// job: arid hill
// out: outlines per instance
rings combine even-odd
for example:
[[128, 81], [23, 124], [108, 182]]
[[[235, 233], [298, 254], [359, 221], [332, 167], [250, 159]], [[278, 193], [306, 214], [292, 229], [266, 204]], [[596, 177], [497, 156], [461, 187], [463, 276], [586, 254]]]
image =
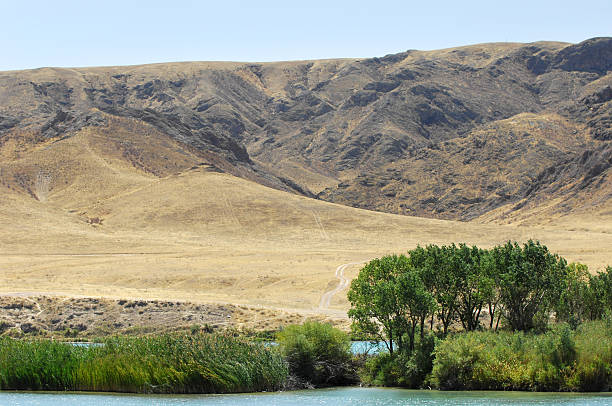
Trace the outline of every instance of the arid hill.
[[[612, 38], [596, 38], [577, 44], [543, 42], [528, 44], [493, 43], [436, 51], [409, 51], [380, 58], [268, 63], [175, 63], [141, 66], [76, 69], [49, 68], [0, 73], [0, 141], [3, 163], [20, 156], [20, 150], [73, 136], [83, 130], [115, 135], [110, 142], [137, 167], [156, 176], [165, 176], [199, 164], [213, 165], [220, 170], [276, 188], [347, 205], [394, 213], [452, 219], [509, 222], [522, 221], [539, 222], [570, 213], [607, 207], [611, 189], [609, 176], [612, 133]], [[2, 167], [1, 182], [36, 197], [37, 178], [49, 178], [49, 194], [69, 188], [72, 181], [58, 180], [44, 164], [35, 167]], [[169, 156], [159, 152], [158, 144], [146, 151], [117, 135], [124, 132], [172, 144]], [[558, 200], [537, 217], [528, 209]]]
[[[612, 262], [612, 38], [597, 38], [580, 43], [488, 44], [436, 51], [412, 51], [380, 58], [268, 63], [193, 62], [139, 66], [71, 69], [51, 68], [0, 73], [0, 296], [4, 296], [0, 321], [13, 329], [59, 329], [110, 323], [123, 300], [146, 301], [148, 309], [161, 309], [156, 300], [185, 304], [177, 325], [188, 326], [191, 319], [266, 328], [308, 317], [346, 318], [345, 282], [356, 274], [362, 261], [389, 253], [402, 252], [419, 244], [461, 242], [487, 247], [509, 240], [536, 238], [569, 260], [587, 263], [593, 272]], [[147, 321], [137, 310], [132, 321], [123, 320], [125, 329]], [[211, 304], [208, 315], [191, 315], [203, 303]], [[90, 306], [94, 298], [108, 298], [103, 310]], [[240, 312], [218, 313], [229, 304], [242, 306]], [[158, 324], [175, 318], [163, 314]]]

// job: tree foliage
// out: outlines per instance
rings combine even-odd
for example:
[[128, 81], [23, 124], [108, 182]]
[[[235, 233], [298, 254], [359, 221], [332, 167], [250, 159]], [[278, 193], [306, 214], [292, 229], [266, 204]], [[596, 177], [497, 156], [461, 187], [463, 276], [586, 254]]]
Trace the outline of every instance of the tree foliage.
[[503, 306], [504, 316], [513, 330], [525, 331], [534, 328], [536, 324], [536, 315], [540, 314], [545, 321], [548, 312], [558, 300], [567, 276], [567, 262], [556, 254], [551, 254], [545, 245], [530, 240], [521, 247], [515, 242], [509, 242], [502, 246], [495, 247], [491, 252], [494, 270], [498, 277], [500, 292], [500, 301]]
[[[563, 329], [538, 342], [539, 354], [532, 363], [539, 376], [534, 378], [525, 374], [524, 362], [514, 358], [513, 349], [499, 346], [496, 334], [467, 336], [488, 338], [496, 347], [493, 358], [501, 355], [500, 368], [511, 366], [521, 372], [504, 378], [513, 380], [509, 388], [522, 389], [535, 379], [538, 389], [559, 388], [562, 382], [569, 387], [600, 388], [609, 381], [609, 369], [598, 360], [582, 363], [581, 372], [573, 378], [578, 384], [565, 382], [563, 376], [576, 362], [576, 353], [569, 328], [576, 330], [586, 322], [612, 316], [612, 268], [607, 268], [595, 275], [589, 274], [587, 266], [577, 263], [570, 264], [538, 242], [530, 240], [521, 245], [513, 241], [487, 250], [463, 244], [418, 246], [404, 255], [392, 255], [369, 261], [352, 282], [348, 295], [351, 306], [349, 313], [354, 331], [377, 337], [386, 343], [389, 352], [367, 361], [362, 372], [366, 383], [419, 387], [432, 370], [434, 356], [438, 365], [433, 374], [442, 387], [451, 387], [459, 380], [475, 383], [474, 388], [505, 388], [494, 374], [474, 378], [471, 367], [479, 362], [474, 356], [487, 355], [483, 348], [472, 348], [468, 338], [459, 354], [444, 350], [434, 352], [433, 343], [452, 331], [463, 330], [471, 334], [486, 329], [496, 332], [501, 323], [502, 329], [517, 331], [515, 345], [520, 346], [524, 333], [533, 330], [546, 331], [553, 314], [557, 321], [565, 322]], [[451, 335], [450, 342], [463, 343]]]
[[348, 298], [352, 306], [349, 312], [349, 316], [353, 321], [353, 328], [358, 331], [377, 336], [380, 340], [385, 342], [389, 352], [393, 354], [396, 346], [401, 351], [411, 351], [414, 347], [414, 339], [417, 327], [423, 319], [435, 309], [435, 300], [427, 290], [422, 279], [405, 255], [392, 255], [371, 261], [362, 268], [357, 278], [353, 280], [348, 294]]
[[574, 328], [583, 321], [601, 318], [607, 309], [612, 309], [612, 267], [596, 275], [590, 275], [585, 265], [575, 263], [568, 265], [564, 258], [549, 252], [548, 248], [536, 241], [530, 240], [521, 245], [511, 242], [486, 250], [464, 244], [443, 246], [431, 245], [410, 250], [406, 255], [392, 255], [372, 260], [362, 268], [357, 278], [353, 280], [347, 296], [352, 306], [349, 312], [354, 330], [374, 336], [385, 342], [390, 353], [398, 352], [410, 354], [414, 351], [416, 338], [423, 337], [427, 329], [440, 328], [442, 335], [446, 335], [450, 327], [459, 323], [466, 332], [485, 328], [482, 323], [482, 315], [487, 313], [489, 329], [496, 330], [502, 317], [506, 326], [513, 330], [524, 331], [546, 327], [553, 312], [559, 321], [566, 321]]

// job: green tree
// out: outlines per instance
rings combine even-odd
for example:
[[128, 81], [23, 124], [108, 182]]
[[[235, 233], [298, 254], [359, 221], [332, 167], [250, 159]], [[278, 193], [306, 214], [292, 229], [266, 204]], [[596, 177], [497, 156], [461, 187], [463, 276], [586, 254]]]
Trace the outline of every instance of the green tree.
[[495, 265], [494, 257], [491, 250], [485, 250], [481, 258], [481, 268], [482, 272], [481, 279], [481, 290], [484, 298], [484, 302], [487, 308], [489, 317], [489, 329], [492, 330], [498, 328], [502, 312], [500, 300], [501, 299], [500, 282], [499, 274]]
[[[435, 281], [435, 272], [432, 272], [430, 265], [429, 265], [431, 261], [429, 251], [431, 249], [418, 246], [415, 249], [408, 251], [408, 254], [411, 267], [418, 272], [424, 284], [426, 290], [433, 296]], [[428, 314], [423, 314], [420, 324], [421, 337], [424, 333], [425, 329], [425, 322], [428, 317], [430, 317], [430, 330], [432, 330], [437, 308], [437, 302], [435, 308]]]
[[379, 340], [384, 341], [390, 354], [394, 354], [394, 345], [396, 341], [401, 349], [403, 345], [402, 336], [406, 328], [404, 299], [397, 288], [397, 278], [408, 270], [409, 264], [407, 257], [403, 255], [392, 255], [373, 260], [366, 264], [360, 271], [357, 278], [352, 281], [347, 296], [351, 306], [348, 315], [353, 321], [353, 329], [358, 331], [377, 336]]
[[556, 320], [567, 322], [571, 327], [575, 328], [589, 317], [587, 309], [589, 305], [590, 288], [589, 284], [590, 276], [586, 265], [578, 263], [570, 263], [567, 268], [567, 276], [565, 280], [565, 285], [561, 292], [559, 300], [555, 308]]
[[[450, 247], [444, 246], [440, 247], [436, 245], [428, 245], [424, 249], [419, 247], [409, 252], [411, 263], [415, 269], [417, 269], [427, 289], [433, 296], [437, 304], [435, 315], [442, 324], [443, 328], [443, 333], [446, 334], [450, 325], [456, 318], [457, 303], [459, 292], [458, 281], [456, 271], [457, 264], [454, 262], [453, 253], [456, 248], [453, 243]], [[433, 318], [429, 327], [433, 328]]]
[[464, 244], [460, 244], [458, 248], [452, 245], [451, 259], [457, 284], [458, 291], [457, 306], [457, 315], [462, 324], [463, 328], [467, 331], [473, 331], [477, 329], [479, 325], [479, 319], [485, 302], [491, 294], [491, 286], [485, 270], [485, 251], [474, 246], [470, 247]]
[[589, 275], [589, 286], [583, 298], [585, 309], [585, 317], [591, 320], [600, 319], [603, 317], [606, 312], [612, 313], [612, 267], [608, 266], [605, 270], [599, 272], [595, 275]]
[[419, 325], [435, 308], [435, 302], [432, 295], [428, 291], [419, 273], [411, 264], [408, 258], [403, 255], [394, 255], [372, 260], [361, 269], [357, 278], [353, 280], [347, 296], [351, 304], [349, 316], [353, 321], [353, 329], [376, 335], [380, 340], [385, 342], [391, 356], [397, 348], [400, 352], [410, 353], [414, 350], [416, 332]]
[[436, 307], [436, 303], [434, 298], [427, 290], [423, 281], [418, 272], [413, 269], [409, 269], [406, 273], [402, 274], [398, 279], [397, 288], [397, 293], [402, 299], [408, 328], [406, 332], [408, 340], [408, 347], [406, 353], [412, 354], [415, 347], [415, 337], [417, 328], [420, 324], [420, 336], [422, 340], [424, 336], [424, 321], [428, 315], [435, 311]]
[[492, 251], [493, 266], [499, 278], [500, 301], [503, 306], [504, 316], [508, 321], [513, 330], [530, 330], [536, 326], [536, 315], [542, 315], [542, 320], [546, 321], [548, 312], [558, 301], [567, 276], [566, 261], [557, 255], [550, 254], [546, 246], [530, 240], [521, 247], [515, 242], [509, 242], [502, 246], [495, 247]]

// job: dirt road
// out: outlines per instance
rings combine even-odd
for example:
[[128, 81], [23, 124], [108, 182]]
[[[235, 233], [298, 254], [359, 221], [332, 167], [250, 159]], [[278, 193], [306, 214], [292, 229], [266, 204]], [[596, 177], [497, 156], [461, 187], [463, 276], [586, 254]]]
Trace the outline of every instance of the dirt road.
[[336, 277], [339, 281], [338, 285], [333, 289], [323, 294], [321, 298], [319, 306], [319, 310], [325, 310], [329, 308], [332, 299], [334, 295], [347, 288], [348, 288], [350, 281], [344, 277], [344, 272], [348, 266], [361, 264], [366, 261], [360, 261], [358, 262], [354, 262], [343, 264], [337, 267], [335, 274]]

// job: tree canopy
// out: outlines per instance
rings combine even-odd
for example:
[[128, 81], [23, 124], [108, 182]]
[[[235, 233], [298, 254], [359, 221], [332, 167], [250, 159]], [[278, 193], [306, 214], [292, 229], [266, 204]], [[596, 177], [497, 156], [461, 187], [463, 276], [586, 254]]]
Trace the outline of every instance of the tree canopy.
[[[513, 241], [487, 250], [464, 244], [443, 246], [429, 245], [408, 251], [407, 255], [391, 255], [369, 261], [352, 282], [348, 294], [351, 305], [349, 316], [353, 321], [354, 330], [374, 336], [385, 342], [390, 353], [396, 352], [410, 354], [415, 350], [415, 338], [423, 337], [426, 329], [438, 328], [440, 334], [446, 335], [451, 326], [461, 326], [466, 332], [487, 328], [496, 330], [501, 319], [506, 329], [524, 331], [546, 327], [553, 313], [557, 320], [569, 322], [574, 327], [584, 320], [600, 319], [606, 311], [612, 311], [612, 268], [608, 268], [596, 275], [589, 274], [587, 267], [581, 264], [569, 264], [561, 257], [549, 252], [548, 248], [536, 241], [530, 240], [521, 245]], [[488, 318], [488, 324], [482, 325], [483, 314]]]

